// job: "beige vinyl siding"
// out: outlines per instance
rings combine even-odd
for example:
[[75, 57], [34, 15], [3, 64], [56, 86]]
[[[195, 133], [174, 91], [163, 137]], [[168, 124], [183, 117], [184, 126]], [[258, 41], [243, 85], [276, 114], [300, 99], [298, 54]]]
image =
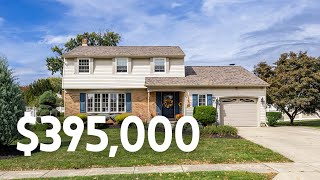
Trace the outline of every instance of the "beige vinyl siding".
[[126, 73], [116, 73], [114, 59], [93, 59], [93, 66], [89, 67], [94, 71], [89, 74], [79, 74], [75, 73], [77, 59], [65, 59], [64, 69], [63, 84], [63, 89], [110, 89], [133, 88], [147, 88], [144, 86], [145, 82], [145, 77], [184, 77], [185, 74], [184, 69], [184, 59], [169, 59], [170, 63], [169, 64], [170, 68], [168, 73], [151, 73], [151, 62], [150, 58], [134, 58], [130, 59], [132, 63], [128, 63], [130, 70]]
[[139, 74], [145, 76], [149, 75], [151, 71], [150, 68], [150, 59], [133, 59], [132, 62], [132, 74], [138, 75]]

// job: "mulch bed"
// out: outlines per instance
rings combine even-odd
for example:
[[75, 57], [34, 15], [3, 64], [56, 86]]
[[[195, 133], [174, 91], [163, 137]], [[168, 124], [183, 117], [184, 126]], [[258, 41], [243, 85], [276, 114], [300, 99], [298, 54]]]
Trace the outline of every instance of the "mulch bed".
[[[15, 145], [6, 146], [0, 145], [0, 160], [3, 159], [14, 158], [12, 157], [23, 156], [24, 154], [24, 152], [17, 150], [17, 146]], [[39, 152], [40, 150], [39, 146], [33, 151], [32, 152], [32, 153]]]

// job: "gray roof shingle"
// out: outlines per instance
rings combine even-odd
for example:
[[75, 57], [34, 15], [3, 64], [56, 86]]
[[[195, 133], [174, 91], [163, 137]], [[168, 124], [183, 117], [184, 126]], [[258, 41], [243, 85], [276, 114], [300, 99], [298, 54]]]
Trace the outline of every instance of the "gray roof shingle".
[[232, 86], [236, 87], [251, 86], [258, 87], [256, 86], [265, 87], [270, 85], [264, 81], [253, 74], [244, 68], [240, 66], [186, 66], [185, 71], [186, 77], [146, 77], [145, 85], [148, 87], [153, 86], [196, 86]]
[[67, 58], [84, 57], [158, 57], [156, 56], [163, 57], [184, 57], [185, 55], [181, 48], [178, 46], [79, 46], [68, 52], [63, 55], [63, 57]]

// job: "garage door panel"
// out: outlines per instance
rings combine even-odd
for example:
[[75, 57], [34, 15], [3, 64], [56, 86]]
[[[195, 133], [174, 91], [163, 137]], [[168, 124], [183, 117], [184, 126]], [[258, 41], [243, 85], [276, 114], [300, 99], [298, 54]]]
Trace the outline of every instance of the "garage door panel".
[[223, 100], [220, 107], [220, 116], [221, 120], [224, 125], [239, 126], [257, 126], [257, 109], [256, 100], [253, 101], [255, 102], [240, 102], [240, 98], [233, 98], [238, 100], [236, 101], [223, 103]]

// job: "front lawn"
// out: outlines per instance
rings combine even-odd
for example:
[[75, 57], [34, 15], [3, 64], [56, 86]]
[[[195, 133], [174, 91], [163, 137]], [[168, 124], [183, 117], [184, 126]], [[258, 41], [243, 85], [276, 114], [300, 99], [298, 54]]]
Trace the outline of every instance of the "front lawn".
[[209, 172], [201, 172], [179, 173], [164, 173], [142, 174], [132, 174], [112, 175], [108, 175], [81, 177], [73, 177], [53, 178], [49, 178], [55, 180], [70, 179], [75, 180], [104, 179], [122, 180], [123, 179], [134, 180], [141, 179], [146, 180], [150, 179], [154, 180], [171, 179], [178, 179], [189, 180], [199, 179], [203, 180], [222, 179], [228, 180], [233, 179], [237, 179], [237, 180], [241, 179], [246, 180], [270, 180], [277, 174], [270, 173], [266, 174], [252, 173], [248, 172], [230, 171], [213, 171]]
[[[305, 126], [317, 128], [320, 128], [320, 119], [316, 119], [314, 120], [308, 120], [294, 121], [294, 125], [292, 126]], [[293, 125], [291, 125], [289, 121], [281, 121], [277, 123], [277, 125], [282, 126], [291, 126]]]
[[[132, 153], [127, 152], [121, 145], [119, 129], [105, 129], [104, 131], [108, 134], [109, 142], [107, 149], [104, 151], [96, 153], [86, 151], [85, 147], [87, 143], [98, 144], [100, 140], [96, 137], [89, 136], [84, 133], [82, 137], [76, 152], [67, 152], [71, 138], [60, 132], [62, 140], [62, 145], [59, 150], [51, 153], [41, 152], [33, 153], [31, 157], [25, 157], [21, 156], [7, 159], [0, 160], [0, 170], [22, 170], [45, 169], [73, 169], [95, 167], [139, 166], [154, 165], [185, 164], [220, 163], [233, 163], [266, 162], [288, 162], [289, 160], [283, 156], [259, 145], [253, 143], [244, 139], [209, 138], [201, 137], [199, 144], [196, 150], [190, 153], [184, 153], [177, 148], [174, 138], [169, 149], [162, 153], [154, 152], [150, 147], [146, 137], [144, 145], [138, 152]], [[40, 142], [48, 143], [52, 142], [50, 138], [45, 138], [45, 131], [37, 131]], [[119, 145], [115, 158], [109, 158], [109, 149], [111, 145]], [[131, 143], [134, 143], [136, 138], [136, 129], [129, 129], [129, 138]], [[156, 133], [158, 143], [161, 143], [164, 138], [164, 133]], [[191, 142], [191, 136], [184, 135], [185, 143]], [[23, 142], [28, 143], [29, 139], [24, 139]]]

